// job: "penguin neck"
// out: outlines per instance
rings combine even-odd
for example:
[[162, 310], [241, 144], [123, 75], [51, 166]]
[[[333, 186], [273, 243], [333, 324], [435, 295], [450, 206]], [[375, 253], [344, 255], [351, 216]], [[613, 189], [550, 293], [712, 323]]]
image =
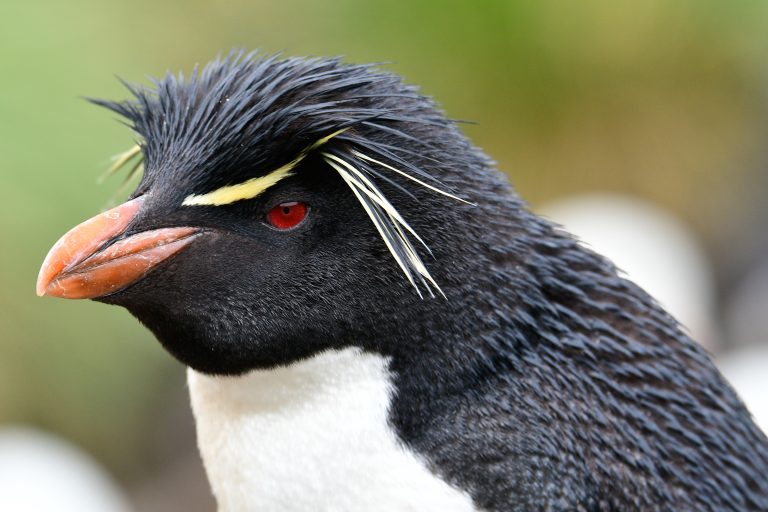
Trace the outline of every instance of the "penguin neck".
[[266, 370], [256, 370], [237, 377], [206, 376], [189, 369], [188, 377], [192, 407], [196, 420], [199, 447], [213, 491], [221, 510], [425, 510], [470, 511], [474, 509], [467, 494], [451, 487], [431, 473], [422, 459], [404, 447], [387, 421], [393, 392], [388, 358], [353, 348], [327, 351], [289, 365]]

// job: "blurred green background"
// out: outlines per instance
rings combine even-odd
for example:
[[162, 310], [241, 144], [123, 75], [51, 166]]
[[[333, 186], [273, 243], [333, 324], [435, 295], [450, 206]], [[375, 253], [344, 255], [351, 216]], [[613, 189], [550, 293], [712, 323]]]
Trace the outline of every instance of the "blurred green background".
[[93, 303], [35, 298], [34, 284], [38, 268], [49, 247], [64, 231], [108, 205], [120, 182], [119, 177], [98, 185], [97, 178], [109, 164], [109, 157], [133, 145], [133, 134], [111, 114], [79, 99], [82, 95], [116, 99], [128, 96], [115, 76], [139, 83], [168, 69], [186, 71], [235, 46], [296, 55], [341, 55], [353, 62], [379, 61], [437, 99], [451, 117], [479, 122], [462, 127], [469, 137], [495, 159], [532, 206], [575, 193], [598, 190], [628, 193], [656, 202], [685, 220], [700, 237], [715, 265], [718, 290], [725, 291], [755, 257], [765, 239], [766, 154], [764, 150], [768, 81], [768, 2], [760, 0], [530, 1], [452, 1], [368, 2], [348, 0], [270, 2], [250, 0], [185, 1], [7, 0], [0, 5], [0, 177], [0, 424], [29, 424], [55, 432], [93, 454], [131, 493], [172, 459], [192, 450], [191, 425], [185, 402], [184, 371], [126, 311]]

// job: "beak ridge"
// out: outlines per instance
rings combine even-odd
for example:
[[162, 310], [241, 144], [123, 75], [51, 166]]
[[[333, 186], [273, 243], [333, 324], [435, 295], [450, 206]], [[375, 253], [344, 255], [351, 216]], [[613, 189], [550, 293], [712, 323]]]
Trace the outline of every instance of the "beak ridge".
[[105, 246], [109, 242], [123, 233], [137, 214], [143, 203], [143, 198], [139, 197], [100, 214], [71, 229], [56, 242], [44, 260], [37, 279], [36, 292], [39, 297], [45, 295], [71, 299], [100, 297], [120, 290], [139, 280], [158, 264], [186, 247], [200, 230], [189, 227], [165, 228], [139, 233]]

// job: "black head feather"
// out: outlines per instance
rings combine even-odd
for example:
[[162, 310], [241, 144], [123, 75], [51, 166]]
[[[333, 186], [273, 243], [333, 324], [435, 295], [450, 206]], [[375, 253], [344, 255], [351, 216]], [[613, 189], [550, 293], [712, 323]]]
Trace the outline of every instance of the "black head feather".
[[[135, 99], [123, 103], [97, 102], [126, 117], [141, 138], [146, 172], [136, 194], [147, 194], [146, 210], [132, 230], [165, 225], [201, 225], [212, 234], [130, 288], [101, 300], [126, 306], [182, 361], [204, 372], [234, 373], [286, 363], [329, 348], [356, 346], [390, 357], [396, 392], [389, 418], [404, 442], [423, 455], [436, 472], [470, 493], [484, 510], [768, 510], [768, 442], [708, 357], [648, 295], [618, 274], [613, 265], [530, 211], [493, 167], [429, 101], [391, 74], [330, 59], [285, 59], [235, 54], [185, 78], [167, 75], [150, 89], [132, 87]], [[369, 175], [434, 252], [426, 261], [447, 298], [418, 299], [402, 278], [361, 205], [323, 154], [349, 160]], [[255, 199], [221, 207], [183, 208], [182, 198], [268, 173], [293, 159], [320, 138], [345, 130], [300, 163], [294, 175]], [[289, 235], [271, 233], [258, 220], [273, 203], [297, 197], [313, 205], [312, 218]], [[478, 205], [463, 204], [390, 171], [388, 165], [445, 190], [457, 190]]]
[[414, 87], [404, 85], [396, 75], [373, 71], [372, 65], [345, 65], [338, 59], [309, 59], [268, 57], [256, 60], [255, 55], [235, 52], [225, 58], [213, 61], [200, 71], [196, 68], [188, 78], [168, 73], [150, 88], [125, 84], [134, 96], [133, 100], [121, 102], [90, 100], [125, 117], [141, 139], [149, 180], [171, 160], [181, 167], [193, 163], [186, 176], [202, 192], [253, 177], [253, 169], [260, 169], [265, 173], [278, 167], [322, 137], [352, 127], [356, 129], [344, 135], [346, 140], [360, 142], [380, 155], [393, 156], [401, 151], [397, 145], [380, 147], [365, 137], [366, 132], [383, 130], [397, 138], [415, 143], [418, 149], [429, 148], [430, 144], [399, 129], [405, 123], [447, 125], [445, 118], [434, 111], [432, 103], [419, 95]]

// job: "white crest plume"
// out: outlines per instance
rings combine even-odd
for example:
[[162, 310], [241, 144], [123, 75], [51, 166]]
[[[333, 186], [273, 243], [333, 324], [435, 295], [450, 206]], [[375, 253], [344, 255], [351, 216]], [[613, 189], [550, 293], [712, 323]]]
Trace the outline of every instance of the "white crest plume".
[[357, 150], [351, 150], [352, 159], [338, 151], [323, 151], [322, 157], [341, 177], [350, 188], [370, 218], [390, 252], [408, 280], [422, 299], [421, 284], [431, 297], [435, 296], [433, 290], [445, 295], [429, 272], [411, 241], [409, 235], [419, 242], [431, 256], [432, 252], [424, 241], [406, 221], [371, 179], [373, 174], [378, 174], [366, 162], [375, 164], [382, 168], [393, 172], [435, 192], [465, 203], [466, 201], [452, 194], [425, 182], [400, 169], [364, 154]]

